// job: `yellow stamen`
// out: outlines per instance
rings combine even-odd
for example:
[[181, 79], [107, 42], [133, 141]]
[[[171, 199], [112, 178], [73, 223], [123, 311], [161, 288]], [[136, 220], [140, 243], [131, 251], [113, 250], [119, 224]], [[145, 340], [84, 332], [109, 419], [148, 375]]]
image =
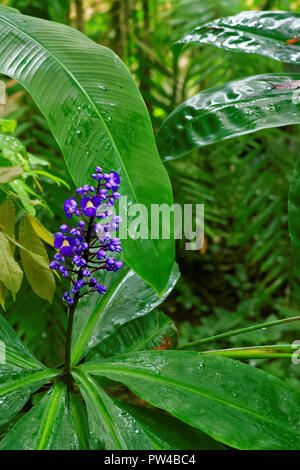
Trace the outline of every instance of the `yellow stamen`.
[[92, 202], [90, 201], [88, 201], [86, 205], [86, 208], [92, 208], [90, 207], [94, 208], [94, 206]]
[[70, 246], [69, 242], [67, 241], [69, 240], [64, 240], [62, 244], [64, 246]]

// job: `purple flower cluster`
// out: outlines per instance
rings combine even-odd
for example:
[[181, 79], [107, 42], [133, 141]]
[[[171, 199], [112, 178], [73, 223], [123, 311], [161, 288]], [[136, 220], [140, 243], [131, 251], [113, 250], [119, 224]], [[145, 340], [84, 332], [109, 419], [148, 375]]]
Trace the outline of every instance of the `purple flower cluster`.
[[119, 174], [115, 172], [105, 173], [97, 166], [91, 178], [97, 182], [96, 186], [85, 185], [76, 189], [76, 193], [82, 197], [79, 202], [73, 197], [64, 201], [64, 212], [70, 220], [74, 215], [79, 218], [76, 228], [65, 224], [60, 226], [60, 231], [54, 234], [54, 246], [58, 251], [49, 265], [51, 269], [59, 272], [71, 281], [72, 285], [71, 292], [65, 292], [62, 299], [69, 304], [74, 304], [74, 297], [78, 298], [90, 292], [97, 292], [103, 295], [106, 291], [106, 287], [98, 283], [96, 278], [92, 277], [97, 270], [118, 271], [122, 266], [122, 262], [117, 260], [112, 256], [108, 256], [110, 252], [118, 253], [122, 250], [120, 239], [112, 237], [111, 233], [117, 230], [121, 221], [121, 216], [114, 216], [111, 208], [114, 204], [115, 200], [119, 199], [121, 195], [117, 192], [120, 182]]

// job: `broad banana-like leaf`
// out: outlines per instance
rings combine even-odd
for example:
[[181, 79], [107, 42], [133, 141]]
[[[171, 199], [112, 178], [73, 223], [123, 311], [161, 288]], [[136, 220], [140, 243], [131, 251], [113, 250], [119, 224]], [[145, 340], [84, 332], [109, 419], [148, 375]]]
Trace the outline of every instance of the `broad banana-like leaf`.
[[90, 435], [90, 447], [95, 450], [103, 448], [110, 449], [135, 450], [186, 449], [222, 449], [221, 445], [198, 430], [190, 427], [169, 415], [155, 410], [151, 410], [121, 402], [110, 398], [101, 387], [97, 384], [93, 378], [78, 371], [73, 371], [73, 376], [78, 384], [86, 403], [88, 412]]
[[181, 157], [195, 149], [227, 139], [254, 132], [262, 129], [276, 127], [291, 124], [296, 124], [300, 122], [300, 74], [269, 74], [267, 75], [260, 75], [230, 82], [202, 91], [184, 102], [168, 116], [160, 128], [157, 135], [157, 144], [162, 159], [166, 161]]
[[178, 52], [183, 45], [208, 44], [234, 52], [254, 53], [269, 57], [279, 61], [290, 63], [298, 63], [300, 59], [300, 43], [298, 39], [300, 24], [300, 15], [296, 13], [280, 11], [245, 11], [234, 16], [218, 19], [199, 26], [185, 36], [176, 43], [175, 48]]
[[[100, 165], [107, 171], [114, 170], [119, 172], [121, 180], [120, 193], [128, 198], [128, 206], [139, 204], [145, 206], [150, 214], [151, 204], [172, 204], [172, 192], [168, 176], [159, 158], [148, 112], [137, 88], [127, 69], [120, 59], [108, 48], [98, 45], [78, 31], [68, 26], [36, 18], [29, 17], [1, 7], [0, 12], [0, 72], [17, 80], [31, 95], [44, 115], [61, 149], [70, 172], [76, 184], [81, 185], [88, 183], [96, 165]], [[150, 220], [146, 220], [145, 211], [141, 211], [143, 224], [149, 229], [148, 239], [139, 238], [135, 240], [129, 236], [123, 240], [123, 257], [128, 264], [160, 294], [165, 290], [174, 261], [174, 241], [151, 238]], [[129, 213], [128, 225], [136, 219], [136, 214]]]
[[239, 449], [284, 449], [295, 450], [300, 448], [300, 434], [299, 427], [300, 405], [299, 394], [277, 378], [251, 366], [225, 357], [220, 357], [196, 352], [178, 351], [148, 351], [125, 354], [98, 362], [86, 363], [78, 367], [85, 374], [104, 376], [123, 383], [144, 400], [157, 407], [164, 409], [183, 421], [201, 430], [218, 441]]

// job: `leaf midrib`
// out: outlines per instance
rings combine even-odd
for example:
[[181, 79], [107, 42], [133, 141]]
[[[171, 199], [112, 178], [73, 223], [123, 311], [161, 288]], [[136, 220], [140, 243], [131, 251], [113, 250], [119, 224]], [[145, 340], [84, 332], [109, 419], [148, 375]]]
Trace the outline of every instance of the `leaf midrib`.
[[[275, 425], [289, 433], [291, 432], [291, 427], [286, 427], [276, 421], [273, 421], [266, 417], [258, 414], [251, 410], [242, 407], [217, 397], [213, 395], [209, 395], [197, 389], [190, 385], [186, 385], [182, 383], [172, 379], [163, 377], [165, 378], [158, 377], [153, 375], [147, 371], [133, 370], [111, 364], [101, 364], [100, 367], [97, 363], [97, 372], [102, 370], [106, 371], [108, 368], [108, 375], [111, 376], [110, 372], [115, 373], [113, 372], [124, 374], [130, 376], [137, 377], [156, 382], [160, 382], [164, 384], [168, 384], [176, 387], [204, 397], [216, 402], [221, 403], [227, 406], [238, 410], [272, 424]], [[88, 373], [96, 375], [94, 370], [89, 370], [90, 365], [86, 364], [79, 367]], [[293, 429], [293, 432], [300, 437], [300, 433]], [[107, 375], [105, 373], [102, 375]]]
[[63, 386], [59, 387], [59, 383], [53, 390], [49, 405], [45, 409], [41, 421], [42, 432], [37, 446], [37, 450], [42, 450], [46, 448], [47, 442], [48, 437], [52, 430], [52, 425], [60, 409], [60, 401], [63, 396], [64, 390]]

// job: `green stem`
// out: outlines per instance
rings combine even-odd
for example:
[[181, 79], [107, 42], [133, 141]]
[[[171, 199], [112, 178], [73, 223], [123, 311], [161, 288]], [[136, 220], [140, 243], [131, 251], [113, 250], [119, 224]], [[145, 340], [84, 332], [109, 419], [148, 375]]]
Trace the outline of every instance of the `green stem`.
[[300, 320], [300, 316], [296, 316], [298, 317], [293, 317], [264, 323], [235, 330], [205, 338], [178, 346], [177, 350], [178, 349], [184, 349], [193, 348], [200, 345], [205, 344], [225, 338], [256, 330], [273, 326], [286, 323]]
[[75, 312], [78, 301], [79, 296], [79, 292], [77, 292], [74, 297], [74, 302], [69, 309], [68, 322], [66, 340], [65, 357], [64, 372], [67, 376], [70, 372], [71, 356], [71, 346], [72, 332], [74, 317]]

